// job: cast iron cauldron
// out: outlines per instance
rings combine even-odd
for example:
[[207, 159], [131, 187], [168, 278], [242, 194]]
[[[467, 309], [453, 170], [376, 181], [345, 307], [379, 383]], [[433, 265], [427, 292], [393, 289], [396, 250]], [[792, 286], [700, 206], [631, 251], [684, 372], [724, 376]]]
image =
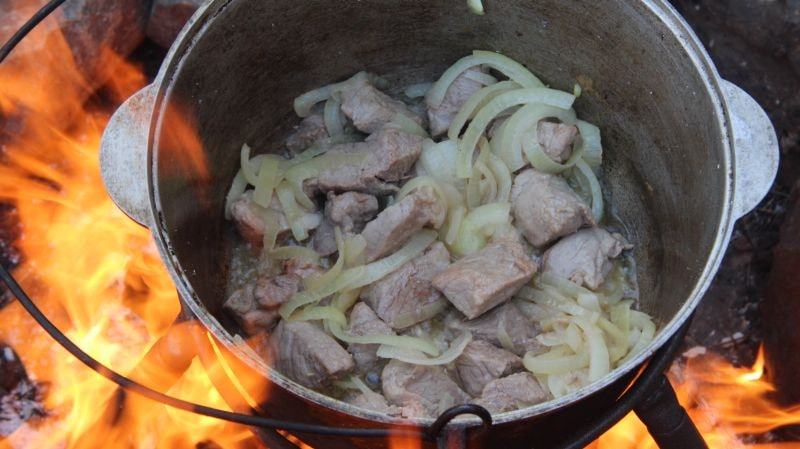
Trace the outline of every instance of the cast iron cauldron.
[[[240, 164], [238, 154], [243, 141], [258, 149], [278, 149], [295, 122], [291, 102], [298, 94], [364, 70], [386, 75], [398, 86], [435, 79], [445, 68], [474, 49], [497, 50], [523, 63], [555, 88], [569, 90], [579, 80], [584, 92], [574, 105], [580, 116], [601, 127], [605, 153], [603, 180], [608, 201], [615, 206], [635, 247], [643, 310], [654, 316], [661, 330], [647, 349], [601, 381], [573, 394], [529, 408], [495, 416], [495, 425], [488, 431], [469, 429], [470, 447], [526, 447], [555, 439], [608, 406], [626, 385], [636, 368], [668, 339], [694, 310], [716, 271], [729, 240], [734, 222], [762, 199], [773, 180], [778, 164], [777, 139], [766, 114], [745, 92], [721, 78], [693, 32], [669, 4], [662, 0], [486, 0], [486, 16], [472, 15], [461, 0], [364, 0], [360, 1], [212, 0], [194, 15], [171, 48], [155, 81], [126, 102], [113, 117], [103, 137], [101, 158], [103, 177], [111, 197], [129, 216], [150, 229], [186, 307], [232, 352], [271, 381], [272, 391], [266, 409], [275, 418], [342, 426], [383, 427], [399, 423], [387, 416], [358, 409], [298, 385], [237, 344], [235, 327], [221, 312], [231, 240], [230, 225], [222, 218], [225, 193]], [[376, 441], [335, 440], [307, 435], [306, 441], [320, 448], [381, 447]], [[200, 145], [185, 132], [186, 125], [197, 130]], [[467, 418], [462, 425], [478, 425]]]

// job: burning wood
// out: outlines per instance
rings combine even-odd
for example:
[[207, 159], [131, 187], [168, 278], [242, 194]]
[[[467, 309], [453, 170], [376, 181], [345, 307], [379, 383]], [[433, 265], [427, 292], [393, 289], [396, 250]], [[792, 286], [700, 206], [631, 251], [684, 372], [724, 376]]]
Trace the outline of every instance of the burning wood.
[[20, 427], [24, 423], [32, 417], [44, 415], [44, 409], [41, 403], [40, 386], [32, 382], [28, 377], [24, 367], [12, 348], [0, 343], [0, 437], [7, 437]]

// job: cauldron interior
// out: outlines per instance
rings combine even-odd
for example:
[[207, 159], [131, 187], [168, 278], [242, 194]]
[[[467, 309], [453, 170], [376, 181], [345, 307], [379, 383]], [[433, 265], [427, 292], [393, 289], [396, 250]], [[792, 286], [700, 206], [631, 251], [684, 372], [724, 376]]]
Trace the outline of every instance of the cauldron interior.
[[575, 106], [579, 116], [601, 127], [605, 153], [603, 181], [607, 198], [627, 227], [627, 236], [635, 246], [643, 309], [663, 325], [673, 317], [693, 291], [715, 243], [724, 208], [725, 158], [714, 101], [707, 93], [706, 83], [677, 39], [661, 25], [642, 2], [630, 0], [577, 1], [541, 0], [487, 1], [487, 15], [472, 15], [462, 2], [447, 0], [368, 0], [356, 1], [233, 0], [210, 9], [195, 25], [196, 37], [177, 46], [169, 71], [170, 88], [163, 93], [162, 111], [188, 110], [196, 125], [211, 177], [209, 181], [181, 161], [187, 151], [187, 139], [174, 136], [166, 112], [154, 134], [156, 197], [160, 231], [166, 235], [174, 262], [206, 309], [219, 316], [227, 271], [230, 224], [223, 219], [223, 202], [229, 185], [239, 166], [239, 149], [245, 141], [258, 152], [280, 152], [282, 141], [297, 121], [293, 114], [292, 99], [307, 90], [345, 78], [362, 69], [381, 74], [400, 85], [434, 80], [448, 65], [475, 49], [496, 50], [523, 63], [552, 87], [571, 91], [577, 81], [584, 89]]

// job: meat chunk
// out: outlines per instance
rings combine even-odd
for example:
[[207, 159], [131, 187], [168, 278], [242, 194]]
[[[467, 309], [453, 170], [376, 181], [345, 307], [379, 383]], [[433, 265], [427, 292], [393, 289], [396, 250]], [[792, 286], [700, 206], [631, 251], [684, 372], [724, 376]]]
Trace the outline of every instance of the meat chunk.
[[456, 360], [456, 370], [464, 390], [472, 396], [479, 396], [488, 382], [522, 369], [522, 360], [514, 354], [499, 348], [483, 340], [472, 340], [465, 348], [461, 355]]
[[[365, 302], [358, 302], [352, 309], [348, 322], [348, 334], [355, 336], [384, 335], [394, 335], [392, 328], [379, 318], [371, 308]], [[379, 359], [376, 353], [379, 345], [375, 344], [363, 344], [353, 343], [348, 346], [348, 349], [353, 356], [358, 370], [363, 373], [370, 373], [378, 369]]]
[[548, 395], [533, 375], [529, 373], [518, 373], [489, 382], [484, 389], [481, 397], [475, 402], [493, 413], [501, 413], [515, 410], [542, 402], [548, 399]]
[[322, 274], [325, 271], [323, 267], [316, 263], [296, 257], [292, 257], [283, 262], [283, 272], [287, 275], [293, 275], [299, 279], [303, 279], [308, 277]]
[[537, 171], [533, 169], [529, 169], [522, 172], [515, 178], [511, 193], [512, 205], [515, 224], [530, 243], [536, 247], [540, 247], [560, 237], [573, 233], [583, 226], [594, 224], [590, 208], [569, 186], [562, 177]]
[[327, 196], [327, 201], [325, 207], [325, 217], [332, 225], [340, 227], [344, 233], [348, 233], [352, 232], [359, 233], [363, 228], [364, 224], [375, 217], [379, 209], [377, 198], [372, 195], [356, 192], [346, 192], [339, 195], [329, 192]]
[[517, 290], [532, 279], [537, 267], [521, 243], [509, 238], [488, 245], [476, 253], [468, 255], [452, 264], [433, 278], [433, 285], [460, 311], [470, 319], [474, 319], [494, 307], [509, 299]]
[[327, 220], [323, 220], [319, 227], [315, 231], [314, 235], [311, 237], [310, 242], [311, 248], [322, 256], [325, 257], [332, 255], [338, 250], [335, 237], [335, 230], [333, 225]]
[[421, 125], [423, 122], [421, 118], [412, 113], [404, 103], [393, 99], [379, 90], [364, 76], [354, 76], [340, 91], [342, 104], [341, 108], [345, 115], [350, 118], [357, 129], [368, 134], [375, 133], [392, 120], [396, 114], [402, 114]]
[[403, 417], [423, 417], [436, 416], [449, 407], [470, 402], [470, 396], [461, 389], [453, 380], [449, 378], [444, 368], [440, 366], [417, 366], [396, 360], [391, 360], [384, 369], [382, 375], [382, 386], [384, 395], [390, 403], [401, 407], [401, 413]]
[[540, 329], [536, 321], [528, 317], [518, 308], [514, 302], [509, 302], [498, 307], [477, 319], [468, 321], [460, 320], [455, 320], [448, 322], [448, 327], [460, 331], [467, 330], [471, 332], [475, 340], [483, 340], [497, 347], [502, 347], [519, 356], [523, 356], [526, 352], [541, 353], [544, 348], [536, 338], [540, 333]]
[[274, 367], [283, 374], [297, 382], [309, 388], [318, 388], [330, 385], [332, 381], [340, 378], [353, 370], [355, 363], [351, 355], [331, 337], [318, 327], [309, 322], [304, 321], [288, 322], [282, 319], [269, 338]]
[[383, 195], [397, 192], [397, 187], [393, 183], [403, 179], [416, 162], [422, 150], [422, 137], [393, 128], [385, 128], [368, 137], [364, 142], [334, 145], [328, 153], [363, 153], [365, 159], [359, 164], [345, 164], [322, 172], [317, 177], [306, 182], [306, 189], [326, 192], [330, 191], [339, 192], [355, 191], [377, 195]]
[[399, 410], [395, 407], [389, 405], [386, 399], [382, 394], [374, 392], [349, 391], [343, 396], [343, 401], [355, 406], [374, 411], [391, 415], [399, 414]]
[[243, 287], [233, 292], [224, 303], [223, 307], [233, 315], [247, 335], [255, 335], [261, 332], [271, 329], [279, 319], [278, 311], [261, 308], [255, 298], [253, 293], [254, 285], [248, 284]]
[[368, 286], [362, 291], [361, 298], [368, 303], [383, 320], [395, 329], [403, 329], [428, 319], [434, 314], [443, 309], [446, 303], [439, 291], [432, 287], [432, 279], [450, 264], [450, 255], [443, 243], [437, 242], [429, 247], [423, 255], [405, 264], [395, 271], [378, 281]]
[[573, 144], [578, 133], [578, 129], [575, 125], [570, 125], [542, 120], [538, 123], [537, 130], [537, 140], [544, 153], [557, 163], [562, 163], [568, 160], [572, 154]]
[[286, 147], [291, 153], [296, 154], [301, 152], [309, 147], [318, 140], [329, 137], [328, 131], [325, 126], [322, 112], [315, 112], [302, 120], [296, 131], [289, 136], [286, 140]]
[[[266, 213], [272, 213], [277, 219], [279, 237], [283, 236], [291, 230], [277, 196], [273, 196], [268, 209], [263, 207], [253, 201], [253, 190], [248, 190], [231, 205], [231, 215], [240, 234], [252, 245], [257, 248], [263, 247], [263, 236], [267, 228]], [[301, 226], [308, 230], [314, 229], [319, 226], [322, 220], [321, 214], [314, 212], [306, 212], [300, 219]]]
[[542, 261], [544, 271], [569, 280], [579, 285], [584, 285], [591, 289], [597, 289], [604, 281], [613, 265], [610, 259], [619, 256], [623, 250], [632, 248], [621, 235], [609, 233], [603, 229], [597, 227], [588, 229], [582, 230], [561, 240], [545, 252]]
[[414, 191], [395, 204], [386, 208], [373, 220], [368, 223], [361, 234], [366, 239], [365, 257], [367, 262], [373, 261], [389, 254], [400, 247], [415, 233], [424, 227], [433, 224], [444, 212], [443, 208], [434, 192], [429, 188], [421, 188]]
[[483, 84], [470, 78], [469, 73], [481, 73], [480, 66], [470, 68], [456, 78], [448, 89], [441, 104], [437, 107], [428, 107], [428, 114], [429, 124], [432, 137], [437, 137], [445, 133], [458, 112], [461, 108], [473, 94], [482, 88]]
[[245, 332], [249, 335], [253, 335], [263, 331], [267, 331], [271, 329], [279, 318], [277, 309], [299, 291], [301, 284], [301, 278], [293, 274], [284, 274], [275, 276], [261, 276], [253, 282], [246, 284], [231, 294], [223, 306], [236, 317]]

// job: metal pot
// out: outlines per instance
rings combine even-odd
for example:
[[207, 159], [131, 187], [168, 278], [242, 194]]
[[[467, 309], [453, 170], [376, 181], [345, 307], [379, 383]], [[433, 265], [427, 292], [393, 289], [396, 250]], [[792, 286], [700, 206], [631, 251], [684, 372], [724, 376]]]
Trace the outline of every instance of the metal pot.
[[[575, 107], [581, 116], [602, 128], [605, 152], [605, 193], [627, 227], [627, 237], [635, 244], [643, 310], [655, 317], [660, 329], [650, 347], [605, 378], [574, 394], [518, 411], [495, 415], [495, 425], [487, 432], [469, 431], [471, 444], [512, 447], [547, 441], [615, 399], [639, 365], [666, 341], [694, 310], [719, 266], [735, 221], [758, 203], [770, 187], [778, 166], [777, 138], [765, 113], [744, 91], [721, 78], [693, 32], [669, 4], [661, 0], [607, 0], [597, 1], [519, 0], [487, 1], [487, 15], [473, 16], [462, 3], [442, 0], [333, 2], [280, 0], [212, 0], [194, 15], [172, 47], [154, 83], [130, 98], [113, 117], [103, 137], [101, 159], [104, 182], [113, 199], [131, 218], [150, 228], [186, 307], [242, 361], [268, 378], [273, 385], [268, 410], [272, 417], [335, 425], [368, 427], [399, 423], [386, 416], [361, 410], [302, 387], [273, 370], [234, 342], [235, 327], [221, 314], [230, 244], [230, 227], [223, 218], [224, 195], [239, 165], [237, 153], [243, 141], [258, 149], [279, 148], [294, 121], [291, 103], [297, 94], [363, 70], [389, 75], [397, 86], [432, 80], [454, 61], [476, 49], [497, 50], [521, 62], [556, 88], [568, 90], [578, 81], [584, 90]], [[307, 441], [319, 447], [377, 447], [375, 442], [336, 441], [307, 435]], [[199, 142], [183, 131], [195, 126]]]

